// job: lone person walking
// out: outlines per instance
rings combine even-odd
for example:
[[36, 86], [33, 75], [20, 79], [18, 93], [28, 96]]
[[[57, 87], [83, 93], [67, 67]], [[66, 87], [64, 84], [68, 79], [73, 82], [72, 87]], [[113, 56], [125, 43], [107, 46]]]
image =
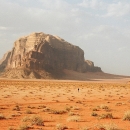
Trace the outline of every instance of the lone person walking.
[[79, 93], [79, 89], [78, 87], [78, 91]]

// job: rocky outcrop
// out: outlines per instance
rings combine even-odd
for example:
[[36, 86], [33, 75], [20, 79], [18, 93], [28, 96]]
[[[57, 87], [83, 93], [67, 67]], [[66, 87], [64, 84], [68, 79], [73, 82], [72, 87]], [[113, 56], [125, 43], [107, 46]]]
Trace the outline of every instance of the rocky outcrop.
[[83, 50], [78, 47], [71, 44], [62, 39], [57, 36], [41, 33], [34, 33], [30, 35], [29, 36], [23, 37], [14, 42], [14, 46], [12, 50], [8, 55], [4, 56], [5, 57], [3, 61], [1, 62], [0, 67], [1, 69], [3, 65], [3, 70], [9, 71], [10, 70], [18, 69], [27, 70], [29, 71], [28, 75], [28, 79], [30, 74], [32, 75], [29, 77], [35, 77], [36, 74], [38, 78], [40, 78], [45, 77], [40, 74], [40, 72], [44, 70], [46, 72], [53, 73], [60, 72], [65, 69], [81, 72], [93, 71], [91, 72], [100, 71], [102, 70], [99, 67], [95, 67], [93, 62], [87, 60], [86, 62], [84, 59], [84, 54]]
[[2, 59], [0, 61], [0, 72], [3, 72], [7, 65], [8, 61], [10, 57], [11, 52], [10, 51], [5, 54], [4, 55]]
[[93, 65], [95, 64], [91, 61], [90, 60], [86, 60], [85, 63], [85, 71], [94, 72], [102, 72], [101, 68]]

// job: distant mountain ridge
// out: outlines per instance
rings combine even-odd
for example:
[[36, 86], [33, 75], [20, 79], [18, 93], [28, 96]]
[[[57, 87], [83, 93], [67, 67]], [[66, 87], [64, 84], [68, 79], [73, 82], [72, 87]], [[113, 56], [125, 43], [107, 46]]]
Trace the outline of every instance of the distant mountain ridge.
[[80, 48], [69, 43], [63, 39], [57, 36], [52, 36], [54, 35], [46, 34], [41, 32], [39, 33], [33, 33], [27, 36], [19, 38], [19, 39], [14, 42], [14, 46], [12, 50], [11, 51], [6, 53], [2, 59], [0, 61], [0, 70], [2, 77], [13, 78], [42, 78], [46, 79], [53, 78], [61, 78], [63, 74], [63, 69], [71, 70], [83, 73], [88, 72], [102, 72], [101, 68], [100, 67], [96, 67], [92, 61], [86, 60], [84, 58], [84, 51]]

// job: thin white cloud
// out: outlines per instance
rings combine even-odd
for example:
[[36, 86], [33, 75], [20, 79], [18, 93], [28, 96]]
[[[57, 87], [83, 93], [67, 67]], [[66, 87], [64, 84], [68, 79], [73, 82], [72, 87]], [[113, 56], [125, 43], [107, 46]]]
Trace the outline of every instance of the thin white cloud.
[[56, 10], [60, 10], [61, 11], [66, 10], [67, 12], [67, 9], [71, 8], [69, 6], [71, 5], [69, 4], [63, 0], [41, 0], [39, 1], [43, 4], [42, 5], [45, 9]]
[[107, 9], [107, 14], [105, 15], [110, 17], [111, 16], [120, 17], [126, 15], [130, 13], [130, 3], [129, 3], [117, 2], [119, 3], [114, 3], [109, 5]]
[[79, 6], [87, 8], [98, 9], [103, 9], [105, 7], [105, 3], [104, 3], [100, 0], [83, 0], [79, 5]]
[[[128, 1], [116, 0], [118, 1], [109, 2], [101, 0], [83, 0], [82, 2], [78, 4], [78, 5], [87, 9], [92, 9], [94, 12], [95, 16], [102, 17], [121, 17], [127, 15], [129, 15], [130, 13], [130, 2]], [[102, 11], [102, 13], [100, 12], [96, 12], [97, 10], [100, 11]]]
[[123, 51], [126, 51], [127, 48], [125, 46], [123, 47], [118, 48], [119, 53], [120, 52]]
[[7, 30], [7, 27], [1, 26], [0, 25], [0, 30]]

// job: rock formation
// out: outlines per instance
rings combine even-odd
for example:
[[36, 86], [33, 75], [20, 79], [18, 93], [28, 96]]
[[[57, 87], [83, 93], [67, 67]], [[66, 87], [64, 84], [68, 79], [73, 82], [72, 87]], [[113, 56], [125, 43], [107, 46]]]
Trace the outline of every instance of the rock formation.
[[[95, 67], [93, 62], [84, 59], [84, 54], [83, 50], [78, 47], [71, 44], [60, 38], [60, 37], [42, 33], [33, 33], [33, 34], [21, 38], [16, 41], [15, 42], [12, 51], [4, 55], [4, 57], [0, 62], [0, 69], [1, 71], [5, 71], [4, 75], [6, 75], [5, 77], [10, 74], [10, 76], [12, 72], [13, 76], [15, 73], [15, 78], [17, 78], [17, 70], [19, 70], [19, 75], [21, 75], [20, 79], [21, 78], [35, 78], [33, 77], [40, 78], [48, 78], [52, 76], [53, 79], [52, 72], [55, 76], [55, 74], [60, 75], [63, 69], [64, 70], [65, 69], [72, 70], [80, 72], [85, 72], [90, 71], [94, 72], [98, 71], [101, 72], [101, 68], [97, 67]], [[26, 74], [25, 72], [26, 69]], [[12, 77], [11, 75], [10, 78]]]
[[7, 65], [9, 57], [10, 57], [11, 52], [10, 51], [6, 53], [5, 53], [3, 57], [0, 61], [0, 72], [3, 72]]

